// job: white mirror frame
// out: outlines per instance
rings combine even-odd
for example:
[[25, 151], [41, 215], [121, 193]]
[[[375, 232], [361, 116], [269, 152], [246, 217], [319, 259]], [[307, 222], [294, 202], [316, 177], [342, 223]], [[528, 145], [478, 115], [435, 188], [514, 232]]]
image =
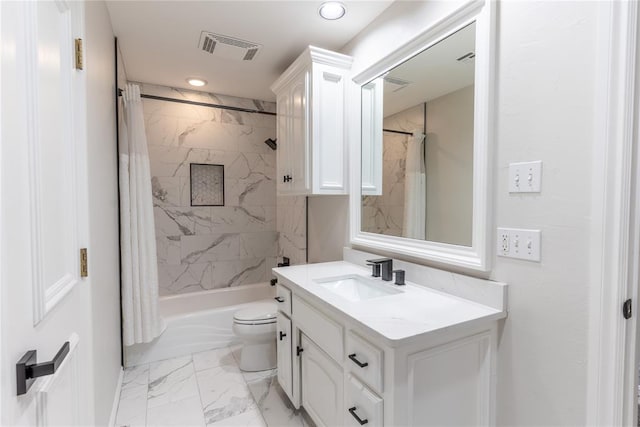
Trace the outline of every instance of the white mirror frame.
[[[350, 224], [352, 245], [475, 270], [486, 271], [490, 269], [489, 261], [492, 247], [491, 187], [493, 182], [492, 157], [492, 143], [494, 127], [494, 88], [493, 81], [495, 66], [495, 5], [493, 0], [480, 1], [470, 1], [389, 55], [354, 77], [354, 107], [352, 120], [353, 128], [350, 157], [351, 161]], [[377, 234], [361, 231], [361, 159], [362, 149], [361, 86], [395, 67], [466, 26], [476, 21], [476, 53], [475, 62], [473, 187], [472, 243], [470, 247]]]

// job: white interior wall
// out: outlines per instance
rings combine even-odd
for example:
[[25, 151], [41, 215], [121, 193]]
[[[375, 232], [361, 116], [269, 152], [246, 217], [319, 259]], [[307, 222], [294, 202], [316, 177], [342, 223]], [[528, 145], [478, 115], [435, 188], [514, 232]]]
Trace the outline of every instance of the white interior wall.
[[114, 36], [105, 3], [101, 1], [86, 2], [85, 70], [87, 78], [87, 159], [89, 198], [89, 227], [88, 268], [91, 281], [92, 319], [92, 332], [94, 389], [95, 425], [106, 425], [109, 420], [121, 367], [119, 247], [116, 141], [114, 100], [115, 84]]
[[[494, 225], [542, 229], [542, 263], [534, 263], [494, 257], [489, 277], [509, 284], [509, 316], [501, 331], [498, 355], [497, 425], [584, 425], [586, 413], [587, 341], [590, 247], [591, 157], [595, 117], [596, 25], [597, 2], [569, 2], [506, 1], [498, 3], [497, 35], [496, 108], [497, 117], [495, 145]], [[396, 2], [343, 49], [343, 53], [354, 55], [354, 73], [358, 73], [422, 31], [456, 6], [448, 2]], [[542, 194], [509, 195], [507, 184], [508, 162], [543, 160]], [[333, 199], [323, 200], [322, 209], [340, 219], [349, 213], [347, 205]], [[329, 232], [339, 235], [332, 221], [328, 230], [315, 227], [309, 237], [310, 251], [319, 252], [318, 242], [328, 242], [317, 237]], [[315, 215], [316, 204], [310, 204], [310, 218]]]

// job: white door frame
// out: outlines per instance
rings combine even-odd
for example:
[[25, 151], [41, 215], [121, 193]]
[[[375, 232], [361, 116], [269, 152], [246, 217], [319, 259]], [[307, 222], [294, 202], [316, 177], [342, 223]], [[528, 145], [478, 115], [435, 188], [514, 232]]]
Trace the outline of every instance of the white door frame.
[[[593, 197], [592, 201], [591, 264], [587, 406], [587, 424], [597, 426], [635, 425], [636, 410], [635, 389], [637, 385], [636, 358], [636, 338], [638, 317], [638, 275], [640, 263], [640, 160], [637, 139], [638, 122], [636, 65], [638, 44], [638, 4], [634, 1], [614, 1], [598, 3], [598, 65], [592, 179]], [[629, 298], [633, 298], [633, 318], [626, 321], [622, 315], [622, 304]]]

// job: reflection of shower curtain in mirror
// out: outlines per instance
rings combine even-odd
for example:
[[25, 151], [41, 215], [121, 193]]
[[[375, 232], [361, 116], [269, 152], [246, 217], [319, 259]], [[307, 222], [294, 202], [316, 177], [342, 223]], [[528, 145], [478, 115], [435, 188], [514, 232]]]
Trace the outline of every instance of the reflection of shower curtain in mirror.
[[405, 178], [404, 216], [403, 225], [403, 237], [425, 240], [426, 236], [426, 173], [423, 144], [425, 135], [419, 131], [414, 131], [412, 136], [408, 136], [408, 141], [406, 161]]

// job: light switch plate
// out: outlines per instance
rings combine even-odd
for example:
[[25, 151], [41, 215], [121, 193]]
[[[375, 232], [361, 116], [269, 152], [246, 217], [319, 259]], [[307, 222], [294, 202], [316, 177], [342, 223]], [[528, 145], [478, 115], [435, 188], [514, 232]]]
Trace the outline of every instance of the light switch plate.
[[540, 192], [541, 190], [542, 161], [531, 161], [533, 162], [509, 163], [509, 193], [523, 193]]
[[506, 228], [497, 228], [497, 246], [496, 251], [498, 256], [540, 262], [541, 258], [541, 231], [537, 230]]

